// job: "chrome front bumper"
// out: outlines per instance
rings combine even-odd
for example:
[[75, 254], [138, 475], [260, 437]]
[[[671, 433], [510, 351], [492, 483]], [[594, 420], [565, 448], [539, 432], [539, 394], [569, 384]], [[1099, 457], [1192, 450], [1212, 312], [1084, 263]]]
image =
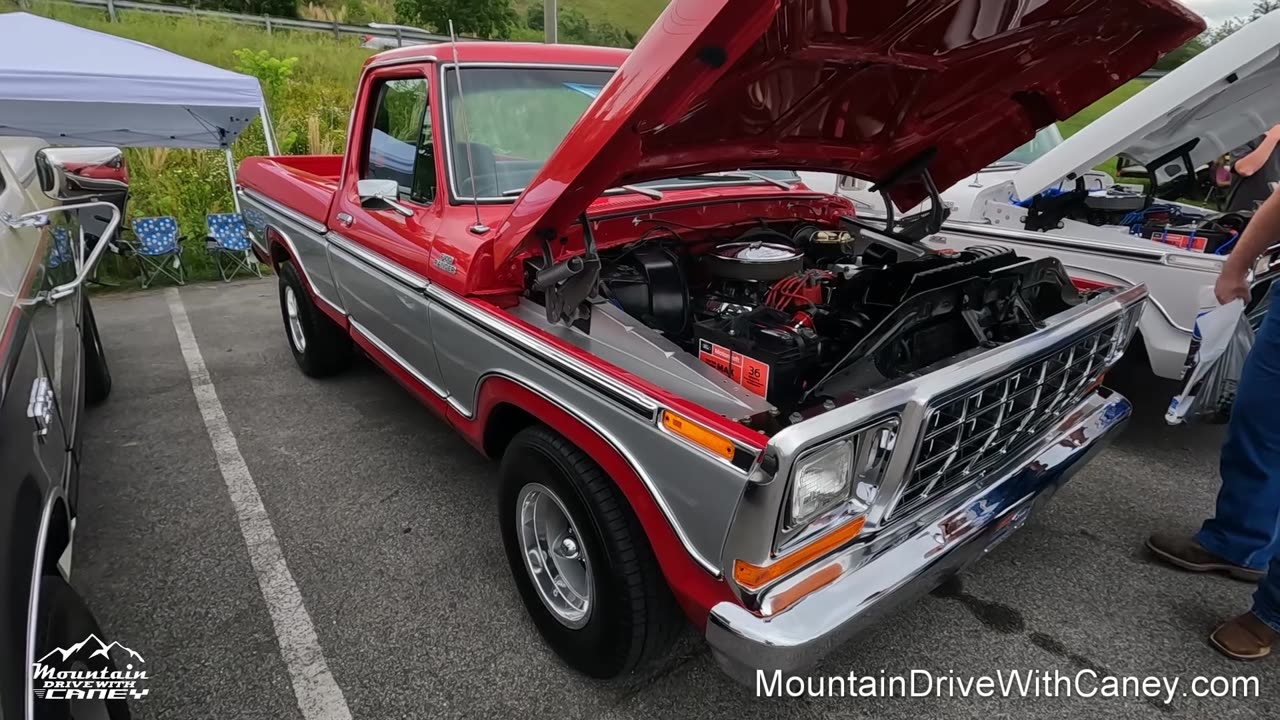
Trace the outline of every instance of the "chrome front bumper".
[[849, 571], [775, 616], [761, 617], [732, 602], [721, 602], [712, 609], [706, 628], [706, 638], [719, 665], [741, 682], [754, 683], [757, 670], [790, 673], [806, 669], [890, 612], [924, 594], [983, 555], [1017, 528], [1083, 465], [1116, 436], [1131, 414], [1131, 404], [1120, 395], [1101, 388], [1082, 402], [1043, 444], [1028, 454], [1026, 460], [978, 490], [960, 494], [916, 518], [885, 529], [864, 543], [857, 543], [809, 566], [811, 570], [850, 555]]

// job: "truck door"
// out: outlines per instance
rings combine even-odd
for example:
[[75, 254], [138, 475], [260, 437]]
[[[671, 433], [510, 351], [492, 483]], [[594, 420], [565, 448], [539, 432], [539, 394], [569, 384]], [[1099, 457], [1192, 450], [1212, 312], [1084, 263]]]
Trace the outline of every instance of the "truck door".
[[[75, 406], [75, 367], [69, 367], [68, 358], [79, 360], [79, 343], [66, 347], [67, 336], [76, 336], [78, 293], [50, 305], [45, 299], [44, 290], [57, 283], [55, 248], [52, 231], [59, 221], [58, 213], [50, 213], [51, 225], [40, 226], [17, 222], [0, 222], [0, 306], [8, 315], [3, 321], [5, 333], [15, 338], [30, 335], [27, 355], [32, 365], [22, 381], [23, 385], [8, 388], [5, 397], [25, 402], [29, 437], [46, 475], [55, 483], [70, 477], [70, 434], [64, 418], [68, 417], [63, 404]], [[6, 162], [0, 160], [0, 212], [15, 218], [35, 209], [32, 200], [16, 181]], [[75, 276], [74, 259], [68, 256], [70, 278]]]
[[[335, 198], [328, 224], [330, 263], [340, 296], [355, 329], [392, 352], [401, 363], [434, 386], [441, 379], [432, 342], [425, 289], [432, 240], [440, 225], [442, 209], [436, 188], [436, 167], [430, 109], [432, 81], [423, 65], [371, 71], [357, 98], [358, 117], [350, 137], [343, 182]], [[395, 180], [399, 187], [399, 204], [411, 215], [382, 203], [362, 204], [355, 190], [360, 179]]]

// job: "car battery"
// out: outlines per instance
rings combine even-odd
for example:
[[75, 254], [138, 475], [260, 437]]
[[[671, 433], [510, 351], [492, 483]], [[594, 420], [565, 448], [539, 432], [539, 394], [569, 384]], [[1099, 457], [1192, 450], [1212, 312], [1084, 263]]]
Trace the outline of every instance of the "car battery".
[[1206, 227], [1194, 224], [1178, 225], [1148, 222], [1142, 226], [1137, 234], [1141, 237], [1195, 252], [1216, 253], [1222, 248], [1232, 242], [1238, 234], [1230, 230]]
[[766, 307], [762, 307], [737, 315], [726, 315], [695, 322], [694, 331], [699, 359], [718, 370], [749, 391], [766, 398], [775, 405], [791, 404], [803, 393], [802, 376], [815, 365], [819, 356], [819, 339], [811, 329], [797, 325], [790, 314]]

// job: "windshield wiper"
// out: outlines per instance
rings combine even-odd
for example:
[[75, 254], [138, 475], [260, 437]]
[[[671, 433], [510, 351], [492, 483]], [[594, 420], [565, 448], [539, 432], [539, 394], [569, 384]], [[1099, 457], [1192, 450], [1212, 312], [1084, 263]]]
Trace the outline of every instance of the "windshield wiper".
[[783, 180], [752, 171], [744, 170], [738, 170], [731, 173], [713, 173], [714, 176], [730, 179], [758, 179], [783, 189], [791, 189], [792, 183]]
[[[607, 189], [605, 193], [621, 190], [638, 194], [657, 200], [661, 200], [664, 196], [661, 191], [654, 189], [631, 185], [623, 185]], [[522, 187], [501, 192], [503, 197], [517, 196], [523, 193], [526, 188]]]

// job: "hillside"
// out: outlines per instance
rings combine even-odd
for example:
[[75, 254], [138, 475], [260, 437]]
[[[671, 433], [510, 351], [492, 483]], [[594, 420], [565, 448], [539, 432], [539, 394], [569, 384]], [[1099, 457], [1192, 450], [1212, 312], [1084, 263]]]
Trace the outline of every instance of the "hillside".
[[[638, 37], [644, 34], [667, 5], [667, 0], [559, 0], [559, 7], [576, 9], [593, 23], [605, 22], [633, 33]], [[524, 17], [529, 3], [525, 0], [515, 0], [513, 4], [520, 17]]]

